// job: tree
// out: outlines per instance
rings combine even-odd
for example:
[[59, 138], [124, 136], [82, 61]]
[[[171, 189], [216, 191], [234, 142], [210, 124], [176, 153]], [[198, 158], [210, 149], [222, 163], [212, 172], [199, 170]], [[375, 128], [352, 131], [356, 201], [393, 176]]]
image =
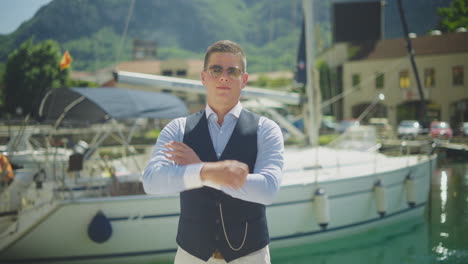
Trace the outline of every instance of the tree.
[[69, 69], [61, 71], [59, 67], [61, 57], [60, 48], [57, 42], [50, 40], [34, 44], [32, 37], [20, 45], [20, 47], [12, 52], [9, 56], [7, 61], [4, 75], [3, 100], [6, 111], [11, 114], [32, 114], [38, 107], [42, 98], [49, 89], [63, 87], [67, 82], [69, 74]]
[[463, 27], [468, 28], [468, 0], [453, 0], [450, 6], [446, 8], [439, 8], [438, 11], [439, 16], [441, 16], [441, 20], [439, 26], [442, 31], [449, 32], [453, 32], [458, 28]]

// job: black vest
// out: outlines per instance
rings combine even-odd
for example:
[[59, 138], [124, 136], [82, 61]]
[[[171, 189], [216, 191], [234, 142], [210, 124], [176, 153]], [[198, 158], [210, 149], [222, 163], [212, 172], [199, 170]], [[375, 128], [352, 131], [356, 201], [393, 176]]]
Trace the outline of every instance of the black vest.
[[[194, 256], [206, 261], [211, 257], [216, 248], [221, 252], [227, 262], [241, 257], [263, 248], [269, 243], [269, 236], [264, 205], [234, 198], [221, 191], [208, 187], [204, 187], [196, 189], [188, 190], [180, 193], [181, 212], [178, 229], [177, 242], [180, 247]], [[253, 173], [257, 154], [257, 132], [259, 116], [246, 110], [242, 110], [233, 132], [219, 160], [236, 160], [246, 163], [249, 167], [250, 173]], [[210, 136], [205, 111], [201, 111], [187, 117], [184, 138], [184, 143], [191, 147], [202, 161], [207, 162], [218, 161]], [[224, 220], [224, 225], [227, 237], [235, 251], [228, 244], [223, 228], [222, 219]], [[222, 207], [222, 218], [221, 220], [220, 203]]]

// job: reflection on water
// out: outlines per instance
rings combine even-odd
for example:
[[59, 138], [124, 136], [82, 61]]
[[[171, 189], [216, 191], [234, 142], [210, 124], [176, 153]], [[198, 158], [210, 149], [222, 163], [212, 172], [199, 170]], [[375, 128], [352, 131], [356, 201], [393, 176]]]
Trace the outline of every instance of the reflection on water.
[[390, 263], [427, 264], [437, 263], [448, 264], [468, 264], [468, 163], [453, 163], [443, 162], [438, 170], [433, 176], [429, 203], [426, 208], [426, 213], [423, 218], [403, 222], [362, 234], [328, 242], [311, 244], [293, 248], [276, 250], [272, 252], [272, 264], [295, 264], [316, 263], [323, 264], [362, 263], [385, 264]]
[[397, 225], [388, 226], [390, 228], [375, 230], [368, 233], [349, 237], [321, 244], [308, 245], [288, 250], [279, 250], [272, 253], [272, 263], [293, 264], [320, 263], [320, 264], [365, 263], [430, 263], [432, 260], [428, 251], [428, 238], [423, 219], [401, 222]]
[[428, 218], [430, 222], [430, 237], [432, 253], [436, 256], [438, 263], [468, 263], [468, 163], [455, 163], [441, 164], [440, 174], [435, 174], [432, 182], [431, 191], [431, 201], [429, 214]]

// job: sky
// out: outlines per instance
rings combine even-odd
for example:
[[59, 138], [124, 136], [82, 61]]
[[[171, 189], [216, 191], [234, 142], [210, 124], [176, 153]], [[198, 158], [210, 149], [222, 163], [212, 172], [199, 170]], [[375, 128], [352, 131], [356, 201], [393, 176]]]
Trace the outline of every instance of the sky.
[[44, 5], [50, 2], [52, 0], [0, 0], [0, 34], [6, 34], [10, 33], [14, 31], [24, 22], [32, 18], [39, 8]]

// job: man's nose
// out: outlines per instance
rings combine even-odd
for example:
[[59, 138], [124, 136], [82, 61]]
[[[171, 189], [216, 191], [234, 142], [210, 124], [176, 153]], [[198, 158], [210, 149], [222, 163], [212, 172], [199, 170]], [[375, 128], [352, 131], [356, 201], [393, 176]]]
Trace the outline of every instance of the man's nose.
[[225, 70], [224, 69], [220, 78], [221, 81], [228, 81], [229, 77], [228, 72]]

